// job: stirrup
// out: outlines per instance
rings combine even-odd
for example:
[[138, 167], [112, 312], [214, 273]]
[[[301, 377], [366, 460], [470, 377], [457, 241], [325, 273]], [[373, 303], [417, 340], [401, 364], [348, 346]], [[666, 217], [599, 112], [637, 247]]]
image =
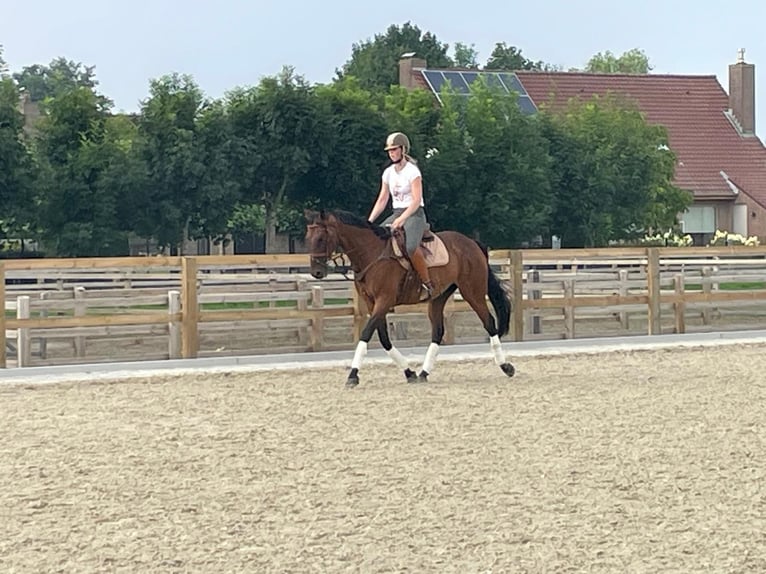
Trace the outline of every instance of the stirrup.
[[421, 284], [421, 293], [419, 301], [424, 302], [429, 300], [433, 297], [433, 293], [434, 289], [431, 281], [428, 281]]

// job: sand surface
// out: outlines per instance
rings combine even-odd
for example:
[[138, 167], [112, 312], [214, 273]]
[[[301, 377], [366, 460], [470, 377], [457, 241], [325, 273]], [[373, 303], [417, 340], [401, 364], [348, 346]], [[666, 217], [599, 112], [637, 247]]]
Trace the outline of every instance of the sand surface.
[[510, 380], [489, 360], [439, 363], [428, 385], [408, 385], [393, 365], [371, 365], [361, 371], [361, 385], [353, 391], [344, 390], [345, 369], [146, 377], [125, 381], [0, 386], [0, 572], [635, 572], [766, 572], [766, 344], [686, 349], [518, 358], [518, 375]]

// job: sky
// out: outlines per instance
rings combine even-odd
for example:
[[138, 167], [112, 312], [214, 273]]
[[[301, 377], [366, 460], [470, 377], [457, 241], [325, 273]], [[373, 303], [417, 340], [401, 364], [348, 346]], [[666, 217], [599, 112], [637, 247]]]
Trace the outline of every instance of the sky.
[[363, 2], [356, 0], [219, 0], [213, 3], [190, 0], [40, 0], [28, 4], [14, 0], [0, 0], [0, 42], [4, 47], [4, 56], [12, 71], [61, 57], [94, 66], [100, 90], [115, 102], [115, 110], [136, 111], [147, 96], [150, 79], [174, 72], [190, 74], [208, 96], [216, 99], [235, 86], [256, 85], [263, 76], [274, 76], [287, 64], [311, 83], [330, 83], [338, 69], [351, 57], [352, 46], [384, 33], [389, 26], [410, 22], [452, 48], [457, 41], [475, 47], [480, 65], [486, 62], [496, 42], [519, 47], [525, 57], [568, 68], [583, 67], [594, 54], [608, 50], [617, 55], [637, 47], [647, 53], [654, 73], [715, 75], [728, 92], [728, 65], [736, 61], [738, 48], [745, 48], [745, 60], [756, 65], [756, 131], [763, 141], [766, 131], [766, 73], [759, 68], [766, 65], [766, 1], [705, 2], [686, 0], [580, 0], [490, 1], [450, 2], [438, 0]]

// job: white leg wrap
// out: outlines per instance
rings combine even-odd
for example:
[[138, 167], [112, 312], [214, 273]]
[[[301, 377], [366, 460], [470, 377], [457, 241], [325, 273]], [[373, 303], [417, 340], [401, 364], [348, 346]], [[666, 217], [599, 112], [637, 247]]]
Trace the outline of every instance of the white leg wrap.
[[440, 347], [437, 343], [432, 342], [429, 346], [426, 353], [422, 368], [422, 370], [429, 374], [433, 372], [436, 357], [437, 357]]
[[360, 369], [364, 358], [367, 352], [368, 344], [363, 341], [359, 341], [356, 349], [354, 357], [351, 364], [351, 368]]
[[396, 365], [402, 369], [406, 369], [409, 368], [409, 364], [406, 358], [402, 354], [396, 347], [392, 346], [392, 348], [386, 352]]
[[495, 335], [490, 338], [490, 344], [494, 357], [495, 362], [498, 366], [503, 364], [506, 362], [504, 352], [503, 352], [499, 336]]

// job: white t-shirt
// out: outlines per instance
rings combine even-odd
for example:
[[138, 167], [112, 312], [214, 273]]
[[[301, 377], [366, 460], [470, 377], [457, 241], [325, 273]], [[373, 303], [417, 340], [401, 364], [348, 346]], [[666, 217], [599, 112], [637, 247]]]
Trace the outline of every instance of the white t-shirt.
[[[385, 169], [382, 175], [382, 181], [387, 184], [392, 198], [392, 206], [394, 209], [401, 208], [406, 208], [413, 202], [412, 193], [412, 183], [416, 178], [421, 177], [421, 173], [418, 167], [413, 163], [408, 161], [402, 169], [397, 172], [394, 163]], [[421, 196], [420, 205], [424, 206], [423, 198]]]

